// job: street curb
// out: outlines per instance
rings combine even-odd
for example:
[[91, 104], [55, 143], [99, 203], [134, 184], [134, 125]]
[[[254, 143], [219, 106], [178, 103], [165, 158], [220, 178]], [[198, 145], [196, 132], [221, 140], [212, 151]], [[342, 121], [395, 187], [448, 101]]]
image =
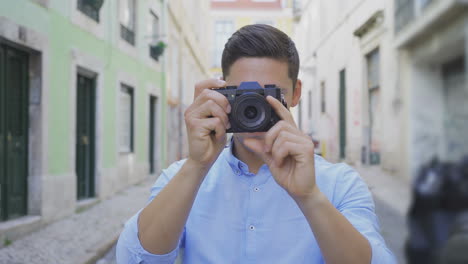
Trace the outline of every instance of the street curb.
[[117, 235], [111, 240], [106, 243], [105, 243], [95, 251], [95, 254], [88, 259], [81, 263], [82, 264], [94, 264], [103, 257], [104, 257], [107, 252], [112, 248], [117, 241], [119, 237], [119, 235]]

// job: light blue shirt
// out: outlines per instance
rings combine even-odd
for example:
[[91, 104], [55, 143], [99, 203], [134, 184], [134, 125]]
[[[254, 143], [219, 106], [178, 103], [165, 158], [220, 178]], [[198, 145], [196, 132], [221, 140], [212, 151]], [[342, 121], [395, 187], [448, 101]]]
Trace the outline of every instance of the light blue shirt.
[[[277, 264], [324, 263], [318, 244], [305, 217], [295, 202], [284, 189], [276, 183], [266, 165], [262, 166], [257, 175], [249, 173], [247, 165], [234, 157], [230, 147], [224, 149], [206, 176], [198, 192], [178, 246], [185, 248], [184, 263], [193, 264], [221, 263], [226, 264], [270, 263]], [[367, 186], [355, 170], [345, 164], [332, 164], [319, 156], [315, 156], [316, 181], [317, 185], [330, 201], [352, 224], [356, 229], [368, 239], [372, 249], [372, 263], [396, 263], [394, 256], [388, 248], [379, 232], [378, 220], [374, 211], [374, 202]], [[178, 253], [178, 248], [165, 255], [154, 255], [145, 250], [138, 239], [138, 213], [126, 223], [117, 245], [117, 263], [174, 263]], [[156, 196], [180, 169], [185, 161], [178, 161], [163, 171], [151, 190], [150, 202]]]

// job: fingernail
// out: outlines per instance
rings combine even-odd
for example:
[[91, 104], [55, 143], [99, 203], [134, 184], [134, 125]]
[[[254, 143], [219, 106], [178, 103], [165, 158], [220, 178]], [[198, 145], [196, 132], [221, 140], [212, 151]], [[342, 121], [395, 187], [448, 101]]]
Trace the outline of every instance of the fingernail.
[[228, 123], [226, 127], [228, 128], [226, 129], [230, 129], [231, 127], [230, 123]]
[[230, 113], [231, 111], [231, 107], [230, 103], [227, 107], [227, 113]]
[[218, 80], [217, 82], [219, 86], [223, 86], [227, 83], [223, 80]]

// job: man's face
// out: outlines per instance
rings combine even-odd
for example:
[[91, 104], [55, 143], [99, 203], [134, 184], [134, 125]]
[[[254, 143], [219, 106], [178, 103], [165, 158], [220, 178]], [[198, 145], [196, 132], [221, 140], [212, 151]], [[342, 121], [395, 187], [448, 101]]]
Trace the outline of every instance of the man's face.
[[[238, 86], [243, 82], [254, 81], [258, 82], [262, 87], [267, 84], [274, 84], [281, 88], [288, 106], [288, 107], [292, 107], [298, 104], [300, 96], [301, 85], [300, 81], [297, 82], [295, 91], [293, 93], [293, 82], [288, 75], [288, 64], [289, 63], [270, 58], [241, 58], [234, 62], [234, 63], [230, 68], [229, 75], [226, 76], [226, 81], [229, 86], [233, 85]], [[258, 132], [254, 133], [235, 133], [234, 136], [242, 143], [244, 138], [256, 138], [263, 139], [265, 132]]]

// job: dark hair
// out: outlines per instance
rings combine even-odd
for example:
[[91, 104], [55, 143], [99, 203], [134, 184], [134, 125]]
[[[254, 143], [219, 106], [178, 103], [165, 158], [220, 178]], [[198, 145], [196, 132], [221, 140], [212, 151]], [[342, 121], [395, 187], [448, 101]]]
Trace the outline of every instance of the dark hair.
[[293, 82], [293, 89], [295, 87], [298, 76], [300, 62], [298, 53], [294, 43], [288, 35], [276, 28], [265, 24], [255, 24], [253, 25], [248, 25], [241, 28], [230, 37], [225, 46], [222, 56], [222, 68], [224, 79], [229, 73], [230, 67], [239, 59], [245, 57], [264, 57], [276, 59], [287, 62], [288, 64], [288, 76]]

